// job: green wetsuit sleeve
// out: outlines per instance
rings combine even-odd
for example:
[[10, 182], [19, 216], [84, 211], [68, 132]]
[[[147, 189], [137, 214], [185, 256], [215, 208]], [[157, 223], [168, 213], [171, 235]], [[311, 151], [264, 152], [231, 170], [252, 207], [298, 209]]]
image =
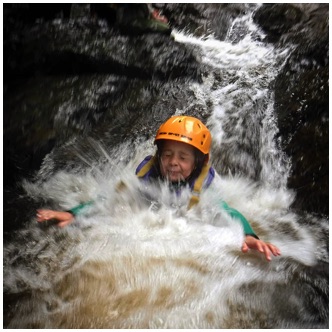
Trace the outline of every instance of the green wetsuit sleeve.
[[71, 213], [75, 216], [80, 214], [86, 207], [90, 206], [95, 202], [91, 201], [90, 201], [83, 203], [76, 206], [71, 209], [66, 211], [66, 212], [70, 212]]
[[231, 217], [240, 221], [243, 227], [245, 235], [250, 235], [258, 239], [259, 239], [257, 235], [255, 233], [247, 220], [241, 213], [234, 209], [230, 207], [229, 207], [227, 203], [223, 201], [220, 202], [222, 209], [224, 209]]

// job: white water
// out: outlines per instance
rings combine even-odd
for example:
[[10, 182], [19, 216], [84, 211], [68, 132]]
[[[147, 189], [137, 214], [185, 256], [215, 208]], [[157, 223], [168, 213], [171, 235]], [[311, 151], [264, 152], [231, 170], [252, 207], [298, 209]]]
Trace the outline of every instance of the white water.
[[[21, 294], [21, 300], [13, 312], [8, 328], [288, 328], [311, 328], [317, 320], [308, 307], [308, 296], [313, 294], [306, 293], [306, 269], [327, 255], [320, 243], [321, 230], [302, 226], [299, 217], [289, 209], [294, 194], [286, 189], [288, 163], [274, 142], [276, 131], [273, 114], [273, 97], [267, 88], [277, 71], [278, 56], [272, 49], [253, 41], [249, 35], [237, 44], [217, 41], [212, 38], [198, 39], [175, 32], [176, 41], [197, 45], [202, 51], [204, 61], [220, 71], [222, 79], [217, 81], [212, 73], [202, 84], [193, 86], [197, 104], [204, 105], [212, 101], [214, 110], [207, 123], [214, 138], [212, 160], [217, 170], [223, 171], [223, 153], [233, 157], [227, 160], [242, 172], [216, 178], [217, 190], [203, 193], [198, 208], [187, 212], [188, 193], [184, 193], [180, 199], [170, 194], [166, 186], [147, 188], [134, 177], [135, 167], [144, 156], [154, 151], [152, 139], [143, 146], [134, 148], [125, 143], [109, 154], [96, 142], [94, 148], [103, 157], [107, 156], [110, 164], [99, 166], [81, 150], [82, 160], [91, 165], [91, 170], [79, 175], [61, 172], [42, 185], [26, 183], [25, 187], [31, 198], [52, 200], [57, 208], [68, 209], [82, 201], [95, 200], [95, 205], [77, 219], [74, 224], [64, 229], [53, 227], [38, 228], [34, 219], [26, 230], [21, 231], [19, 240], [5, 247], [4, 288], [11, 293]], [[275, 244], [281, 249], [282, 255], [269, 263], [257, 252], [241, 253], [242, 233], [241, 227], [216, 207], [216, 201], [219, 197], [245, 215], [260, 237]], [[117, 192], [115, 188], [120, 179], [126, 184], [127, 191]], [[133, 159], [127, 166], [121, 161], [134, 154]], [[247, 17], [248, 31], [255, 31]], [[177, 110], [178, 115], [187, 112], [190, 105], [184, 110]], [[251, 147], [248, 153], [243, 147]]]
[[[260, 166], [262, 168], [259, 178], [265, 184], [269, 184], [275, 188], [285, 188], [289, 169], [289, 162], [276, 145], [275, 138], [277, 130], [273, 113], [273, 96], [268, 88], [281, 67], [287, 56], [287, 51], [277, 51], [271, 46], [253, 41], [253, 36], [257, 39], [258, 32], [256, 27], [252, 22], [249, 14], [233, 22], [233, 29], [229, 33], [229, 38], [234, 34], [233, 30], [239, 30], [248, 32], [242, 40], [235, 44], [229, 40], [219, 41], [211, 37], [199, 39], [180, 33], [175, 34], [175, 39], [180, 42], [196, 45], [202, 49], [202, 62], [213, 67], [220, 77], [216, 80], [216, 73], [204, 78], [204, 84], [192, 86], [197, 100], [205, 106], [209, 101], [213, 106], [214, 110], [207, 123], [212, 133], [215, 154], [224, 154], [225, 149], [229, 155], [230, 162], [240, 169], [246, 175], [254, 177], [254, 173]], [[247, 149], [256, 151], [248, 153]]]

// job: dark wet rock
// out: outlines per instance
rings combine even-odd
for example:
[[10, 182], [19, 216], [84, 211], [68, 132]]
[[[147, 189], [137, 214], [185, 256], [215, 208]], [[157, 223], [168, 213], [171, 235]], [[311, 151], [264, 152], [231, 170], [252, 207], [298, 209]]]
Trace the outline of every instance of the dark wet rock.
[[293, 206], [299, 209], [328, 215], [328, 177], [328, 139], [329, 117], [329, 65], [328, 4], [274, 4], [262, 6], [255, 15], [255, 19], [262, 27], [267, 34], [267, 41], [276, 42], [276, 46], [282, 48], [286, 47], [291, 49], [290, 55], [275, 82], [275, 106], [283, 149], [291, 159], [291, 172], [288, 183], [289, 187], [295, 190], [297, 195]]
[[[59, 6], [52, 7], [42, 15], [43, 6], [14, 6], [6, 5], [5, 10], [6, 25], [4, 36], [4, 90], [5, 94], [4, 135], [6, 163], [5, 169], [38, 169], [43, 156], [56, 144], [61, 144], [65, 135], [70, 132], [86, 134], [102, 117], [112, 102], [113, 108], [126, 94], [133, 105], [136, 101], [129, 97], [138, 89], [151, 88], [149, 81], [166, 83], [178, 79], [198, 80], [200, 76], [199, 55], [195, 50], [177, 43], [169, 36], [162, 34], [144, 34], [137, 36], [123, 34], [100, 21], [87, 18], [83, 20], [58, 19]], [[80, 97], [83, 91], [90, 89], [95, 90], [90, 84], [100, 84], [105, 81], [104, 90], [89, 100]], [[68, 117], [65, 123], [59, 124], [54, 120], [66, 103], [71, 105], [67, 107]], [[133, 81], [137, 87], [129, 92], [128, 87], [134, 84], [126, 83], [124, 78]], [[113, 75], [108, 83], [107, 80], [109, 75]], [[21, 19], [26, 12], [25, 20]], [[50, 10], [54, 16], [50, 18]], [[14, 180], [8, 177], [8, 182]], [[62, 128], [57, 131], [56, 126]], [[138, 104], [135, 109], [140, 109]]]
[[164, 14], [169, 18], [171, 26], [176, 29], [181, 31], [185, 31], [199, 37], [213, 34], [217, 39], [224, 40], [231, 25], [234, 19], [247, 13], [251, 5], [249, 4], [219, 4], [193, 3], [191, 4], [164, 4], [160, 6]]
[[270, 42], [274, 42], [278, 41], [283, 34], [286, 33], [298, 23], [300, 22], [304, 14], [299, 8], [290, 4], [265, 4], [255, 13], [254, 17], [254, 21], [261, 26], [261, 27], [267, 35], [266, 41]]
[[88, 26], [69, 22], [64, 24], [48, 23], [36, 26], [21, 35], [18, 43], [9, 38], [5, 42], [12, 48], [6, 48], [4, 55], [6, 81], [22, 76], [29, 77], [37, 74], [50, 75], [65, 74], [69, 75], [99, 73], [110, 73], [135, 78], [149, 79], [153, 77], [166, 79], [170, 77], [191, 76], [197, 76], [197, 58], [193, 51], [176, 42], [168, 36], [158, 34], [153, 35], [130, 36], [117, 34], [114, 30], [102, 29], [97, 32]]

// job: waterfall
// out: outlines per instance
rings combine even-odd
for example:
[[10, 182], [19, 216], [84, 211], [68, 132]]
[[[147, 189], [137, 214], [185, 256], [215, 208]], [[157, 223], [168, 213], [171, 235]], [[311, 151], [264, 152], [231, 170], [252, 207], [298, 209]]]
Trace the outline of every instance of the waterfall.
[[[153, 138], [142, 143], [140, 139], [123, 143], [109, 151], [99, 142], [91, 141], [92, 158], [87, 151], [79, 151], [82, 162], [88, 164], [88, 168], [79, 172], [59, 171], [48, 180], [41, 183], [25, 182], [25, 189], [30, 197], [44, 202], [45, 206], [67, 210], [83, 201], [93, 200], [95, 204], [87, 209], [71, 226], [61, 229], [51, 224], [38, 225], [33, 217], [25, 229], [18, 231], [17, 238], [4, 247], [4, 290], [7, 296], [9, 314], [5, 319], [6, 328], [326, 328], [328, 317], [328, 307], [324, 301], [328, 288], [328, 282], [318, 263], [328, 261], [326, 249], [322, 243], [327, 230], [321, 220], [309, 215], [298, 215], [289, 208], [294, 195], [286, 186], [290, 162], [282, 153], [276, 139], [277, 130], [273, 109], [273, 94], [269, 87], [287, 55], [287, 50], [277, 51], [271, 46], [259, 42], [259, 34], [249, 15], [235, 21], [225, 41], [219, 41], [210, 36], [198, 38], [174, 31], [173, 36], [180, 43], [187, 43], [200, 48], [203, 63], [213, 68], [210, 74], [191, 87], [195, 98], [193, 105], [177, 110], [175, 114], [187, 114], [194, 105], [212, 105], [212, 111], [207, 117], [207, 124], [213, 136], [211, 162], [219, 173], [217, 192], [202, 193], [198, 208], [186, 211], [189, 192], [185, 191], [180, 198], [169, 192], [166, 184], [147, 187], [134, 176], [135, 168], [143, 157], [154, 152]], [[257, 252], [241, 253], [242, 228], [214, 204], [219, 197], [245, 215], [261, 238], [278, 246], [283, 254], [268, 262]], [[125, 191], [115, 190], [120, 180], [127, 186]], [[107, 162], [100, 163], [95, 155], [106, 158]]]
[[[209, 103], [213, 105], [213, 113], [209, 116], [208, 125], [211, 130], [214, 142], [214, 159], [216, 163], [227, 164], [230, 169], [239, 171], [250, 177], [258, 179], [274, 188], [285, 188], [289, 169], [289, 162], [275, 141], [277, 130], [273, 112], [273, 95], [269, 86], [287, 57], [287, 50], [280, 51], [275, 49], [271, 46], [257, 41], [259, 32], [251, 20], [251, 13], [235, 20], [225, 41], [216, 40], [211, 36], [199, 39], [180, 33], [174, 33], [175, 39], [180, 42], [194, 44], [202, 49], [202, 62], [209, 65], [214, 69], [214, 73], [204, 78], [203, 84], [197, 84], [192, 87], [197, 99], [204, 104]], [[239, 31], [248, 33], [237, 43], [232, 43], [232, 37], [236, 31], [239, 36]], [[222, 166], [214, 165], [221, 171], [228, 171]], [[226, 152], [227, 156], [223, 156]]]

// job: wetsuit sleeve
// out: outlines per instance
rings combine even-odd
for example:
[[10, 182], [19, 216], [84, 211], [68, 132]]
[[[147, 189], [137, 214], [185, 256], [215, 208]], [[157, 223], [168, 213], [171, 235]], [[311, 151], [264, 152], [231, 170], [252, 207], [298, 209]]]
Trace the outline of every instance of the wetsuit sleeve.
[[69, 212], [75, 216], [76, 216], [82, 213], [82, 211], [86, 209], [89, 206], [93, 205], [94, 202], [93, 201], [90, 201], [83, 203], [76, 206], [71, 209], [66, 211], [67, 212]]
[[221, 200], [220, 204], [223, 210], [224, 209], [231, 217], [240, 221], [243, 227], [245, 235], [250, 235], [258, 239], [259, 239], [257, 235], [255, 233], [247, 220], [241, 213], [234, 209], [228, 206], [226, 202], [222, 201]]

